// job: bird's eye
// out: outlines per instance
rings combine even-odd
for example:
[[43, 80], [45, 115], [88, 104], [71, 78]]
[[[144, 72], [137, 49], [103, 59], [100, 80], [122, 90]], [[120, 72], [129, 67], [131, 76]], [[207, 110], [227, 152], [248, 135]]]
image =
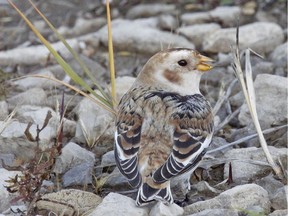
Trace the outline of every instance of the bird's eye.
[[185, 60], [182, 60], [178, 61], [178, 64], [181, 66], [186, 66], [187, 65], [187, 61]]

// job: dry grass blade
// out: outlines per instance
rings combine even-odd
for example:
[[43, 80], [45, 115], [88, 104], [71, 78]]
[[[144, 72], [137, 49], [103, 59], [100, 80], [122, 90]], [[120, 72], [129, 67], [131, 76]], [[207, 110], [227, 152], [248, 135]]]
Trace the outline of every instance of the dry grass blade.
[[111, 99], [105, 92], [97, 82], [87, 67], [79, 57], [78, 55], [71, 47], [67, 42], [65, 39], [57, 30], [52, 24], [44, 15], [31, 0], [29, 0], [30, 4], [32, 5], [35, 10], [42, 18], [47, 24], [49, 27], [55, 34], [60, 41], [61, 39], [61, 41], [69, 51], [77, 62], [78, 62], [81, 68], [86, 74], [93, 82], [94, 84], [107, 101], [110, 101]]
[[241, 85], [245, 98], [247, 104], [254, 124], [258, 135], [261, 146], [269, 163], [276, 174], [280, 179], [283, 179], [283, 174], [280, 167], [275, 163], [269, 151], [267, 144], [260, 126], [256, 108], [256, 101], [254, 88], [252, 74], [252, 69], [250, 59], [250, 51], [248, 48], [245, 52], [246, 56], [245, 63], [246, 79], [246, 83], [245, 81], [244, 74], [241, 67], [239, 49], [239, 27], [237, 28], [236, 37], [236, 48], [234, 52], [233, 53], [233, 60], [234, 64], [233, 67], [236, 74]]
[[114, 114], [114, 115], [116, 114], [115, 110], [111, 108], [105, 104], [102, 103], [102, 101], [99, 101], [98, 98], [95, 98], [88, 94], [87, 94], [76, 87], [71, 85], [67, 83], [52, 77], [43, 75], [30, 75], [26, 76], [23, 76], [19, 78], [13, 80], [15, 80], [20, 79], [28, 77], [32, 77], [43, 78], [51, 80], [61, 84], [71, 89], [77, 93], [88, 98], [94, 102], [101, 107]]
[[11, 113], [5, 118], [4, 122], [0, 128], [0, 136], [5, 129], [10, 123], [11, 122], [14, 115], [16, 114], [17, 110], [18, 107], [15, 107]]
[[113, 46], [112, 35], [111, 20], [110, 7], [109, 0], [106, 0], [107, 19], [108, 33], [108, 44], [109, 54], [109, 58], [110, 76], [111, 84], [112, 102], [114, 108], [116, 104], [116, 95], [115, 78], [115, 74], [114, 59]]
[[17, 7], [11, 0], [7, 0], [9, 3], [17, 12], [26, 23], [31, 29], [34, 33], [41, 41], [47, 48], [53, 56], [58, 63], [63, 69], [71, 78], [73, 81], [77, 83], [88, 91], [98, 99], [103, 104], [104, 104], [103, 108], [107, 107], [110, 109], [106, 109], [109, 111], [114, 110], [110, 101], [105, 99], [104, 97], [94, 92], [92, 88], [76, 73], [75, 72], [71, 67], [57, 52], [51, 45], [41, 34], [29, 20]]

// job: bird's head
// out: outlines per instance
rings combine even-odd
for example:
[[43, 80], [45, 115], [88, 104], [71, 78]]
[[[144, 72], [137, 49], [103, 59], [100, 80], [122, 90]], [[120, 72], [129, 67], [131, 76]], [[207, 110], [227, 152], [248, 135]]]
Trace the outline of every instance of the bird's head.
[[189, 94], [199, 93], [199, 85], [201, 76], [203, 73], [213, 68], [210, 63], [214, 60], [202, 55], [196, 51], [191, 49], [180, 48], [176, 48], [163, 51], [159, 52], [150, 58], [139, 75], [138, 79], [145, 84], [150, 85], [156, 85], [165, 90], [175, 91], [179, 93], [184, 95]]

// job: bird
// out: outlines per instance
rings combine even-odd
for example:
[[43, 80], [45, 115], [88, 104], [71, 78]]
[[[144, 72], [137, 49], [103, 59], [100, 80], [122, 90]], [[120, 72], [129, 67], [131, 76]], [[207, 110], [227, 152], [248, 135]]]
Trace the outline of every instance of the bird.
[[171, 190], [171, 180], [178, 177], [181, 181], [181, 176], [186, 176], [183, 181], [189, 182], [190, 175], [196, 169], [205, 153], [212, 139], [213, 133], [213, 118], [212, 109], [210, 103], [201, 93], [199, 89], [201, 75], [205, 72], [213, 68], [212, 64], [213, 60], [201, 54], [197, 51], [193, 49], [183, 48], [173, 48], [161, 51], [152, 56], [143, 67], [132, 86], [122, 97], [119, 102], [117, 109], [114, 152], [115, 156], [116, 164], [122, 174], [127, 178], [130, 185], [137, 189], [136, 206], [143, 206], [153, 201], [158, 201], [168, 205], [173, 204], [174, 200]]

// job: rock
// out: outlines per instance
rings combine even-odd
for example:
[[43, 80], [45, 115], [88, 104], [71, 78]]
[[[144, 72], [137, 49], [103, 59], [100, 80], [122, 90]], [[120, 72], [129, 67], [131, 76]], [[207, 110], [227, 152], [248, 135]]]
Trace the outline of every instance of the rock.
[[153, 3], [155, 4], [140, 4], [135, 6], [128, 10], [126, 17], [129, 19], [135, 19], [143, 17], [143, 18], [146, 17], [157, 16], [160, 14], [168, 14], [175, 13], [176, 7], [175, 5], [171, 4], [157, 4]]
[[186, 37], [194, 43], [196, 47], [200, 48], [202, 44], [203, 40], [203, 38], [210, 34], [211, 33], [215, 32], [217, 30], [221, 29], [220, 25], [219, 25], [215, 23], [211, 23], [207, 24], [197, 24], [189, 26], [184, 26], [177, 29], [177, 33], [178, 32]]
[[[1, 121], [0, 122], [0, 128], [5, 127], [5, 128], [1, 134], [0, 137], [5, 138], [11, 139], [18, 138], [25, 138], [28, 144], [28, 141], [25, 136], [24, 133], [26, 129], [28, 124], [26, 123], [21, 123], [15, 120], [16, 121], [12, 121], [7, 124], [5, 122]], [[40, 139], [40, 144], [45, 144], [43, 143], [49, 144], [50, 140], [53, 138], [55, 138], [55, 129], [50, 127], [45, 127], [40, 133], [39, 137]], [[32, 124], [32, 125], [29, 130], [29, 131], [33, 138], [36, 138], [37, 132], [37, 126], [36, 124]]]
[[78, 165], [83, 164], [89, 164], [91, 169], [94, 165], [95, 159], [95, 155], [91, 152], [87, 150], [72, 142], [67, 143], [62, 150], [62, 154], [56, 159], [55, 167], [54, 168], [54, 172], [59, 173], [64, 173], [70, 169]]
[[[2, 212], [6, 210], [10, 207], [11, 203], [10, 202], [19, 195], [18, 192], [14, 193], [9, 193], [5, 187], [6, 186], [10, 185], [6, 182], [5, 181], [15, 177], [15, 175], [20, 175], [21, 173], [17, 171], [9, 171], [3, 168], [0, 168], [0, 201], [1, 199], [0, 206], [0, 212]], [[16, 203], [20, 203], [22, 202], [18, 202]]]
[[101, 165], [103, 167], [109, 166], [113, 166], [116, 165], [114, 153], [114, 150], [113, 150], [111, 151], [110, 151], [106, 153], [102, 156]]
[[109, 216], [113, 216], [117, 215], [118, 216], [148, 216], [148, 208], [144, 207], [139, 208], [135, 205], [135, 201], [132, 199], [128, 197], [115, 193], [110, 192], [105, 198], [104, 198], [102, 202], [89, 216], [97, 216], [102, 215]]
[[[35, 46], [23, 47], [11, 49], [7, 51], [1, 51], [0, 54], [0, 65], [27, 65], [46, 64], [50, 54], [49, 50], [44, 46], [46, 45], [37, 45]], [[52, 46], [56, 51], [57, 52], [61, 53], [61, 55], [65, 60], [69, 59], [73, 56], [72, 55], [66, 48], [62, 42], [61, 41], [56, 43], [51, 44]], [[65, 41], [77, 52], [79, 49], [79, 41], [76, 39], [69, 39]], [[54, 60], [51, 62], [55, 62]], [[37, 55], [34, 54], [37, 53]]]
[[1, 121], [5, 120], [8, 116], [9, 112], [8, 111], [8, 103], [7, 105], [6, 101], [0, 101], [0, 121]]
[[117, 77], [115, 83], [116, 81], [117, 91], [116, 93], [117, 101], [121, 101], [120, 100], [125, 93], [130, 89], [134, 82], [135, 82], [136, 78], [127, 76], [122, 76], [124, 77]]
[[181, 16], [181, 20], [183, 25], [192, 25], [197, 24], [206, 23], [211, 21], [211, 18], [208, 12], [197, 12], [193, 13], [186, 13], [182, 15]]
[[287, 70], [287, 55], [288, 42], [285, 43], [280, 45], [276, 47], [273, 51], [270, 56], [270, 58], [275, 66], [276, 67], [281, 67], [286, 68], [286, 72]]
[[[25, 77], [27, 78], [20, 79], [13, 82], [17, 87], [18, 88], [22, 90], [26, 90], [32, 88], [39, 88], [48, 89], [52, 89], [60, 85], [60, 84], [47, 78], [31, 77]], [[55, 79], [55, 77], [52, 72], [44, 68], [45, 69], [43, 69], [36, 73], [36, 75], [44, 76], [48, 77], [52, 79]]]
[[171, 15], [168, 14], [164, 14], [159, 16], [158, 24], [160, 29], [170, 31], [175, 30], [178, 26], [179, 25], [175, 17]]
[[224, 27], [234, 27], [237, 19], [241, 14], [241, 10], [240, 7], [236, 6], [221, 6], [209, 11], [209, 14], [211, 18], [211, 20], [215, 21], [219, 23]]
[[[226, 152], [224, 156], [228, 159], [231, 158], [231, 162], [234, 182], [238, 183], [245, 182], [256, 179], [258, 177], [262, 177], [264, 174], [272, 171], [272, 168], [269, 166], [266, 158], [262, 148], [250, 147], [248, 148], [233, 149]], [[281, 156], [288, 156], [287, 149], [285, 148], [276, 148], [272, 146], [268, 146], [268, 148], [274, 161], [278, 161]], [[226, 162], [224, 169], [224, 178], [227, 178], [229, 174], [229, 162]]]
[[270, 62], [264, 62], [262, 61], [252, 66], [253, 78], [254, 79], [256, 78], [258, 74], [273, 74], [274, 72], [274, 67], [272, 63]]
[[263, 178], [259, 179], [255, 181], [256, 184], [262, 187], [267, 191], [269, 195], [269, 199], [271, 200], [271, 199], [275, 194], [276, 191], [284, 186], [284, 184], [274, 178], [272, 174], [269, 175]]
[[47, 97], [45, 91], [41, 88], [33, 88], [18, 94], [7, 99], [7, 101], [9, 105], [10, 108], [10, 105], [12, 109], [16, 107], [14, 106], [21, 105], [35, 105], [40, 106], [45, 104]]
[[87, 145], [92, 147], [97, 142], [103, 144], [107, 144], [111, 145], [114, 141], [113, 136], [114, 138], [114, 132], [113, 128], [114, 124], [114, 118], [113, 114], [101, 107], [97, 104], [89, 99], [85, 97], [78, 105], [73, 111], [77, 116], [77, 121], [76, 128], [75, 137], [77, 141], [83, 143], [87, 143]]
[[[75, 22], [74, 26], [71, 28], [67, 26], [63, 25], [58, 28], [58, 33], [62, 35], [65, 39], [82, 35], [92, 32], [100, 28], [104, 25], [106, 24], [106, 19], [102, 17], [98, 17], [93, 19], [87, 19], [80, 17], [75, 21]], [[57, 36], [55, 35], [51, 35], [49, 39], [54, 41], [58, 39], [59, 40]]]
[[15, 155], [10, 153], [0, 153], [0, 168], [4, 167], [2, 165], [2, 161], [5, 165], [12, 166], [15, 159]]
[[128, 182], [127, 178], [123, 175], [121, 173], [117, 167], [116, 167], [110, 175], [109, 173], [109, 175], [106, 182], [104, 183], [104, 187], [106, 188], [110, 188], [114, 190], [116, 189], [123, 190], [128, 190], [132, 188]]
[[87, 185], [92, 183], [93, 164], [89, 163], [84, 163], [77, 165], [73, 167], [69, 170], [62, 176], [63, 186], [63, 187], [67, 187], [71, 186], [80, 185], [87, 186]]
[[[254, 85], [256, 97], [256, 102], [257, 112], [260, 124], [263, 129], [270, 128], [274, 124], [284, 121], [288, 117], [286, 116], [287, 110], [287, 102], [286, 104], [288, 86], [287, 85], [287, 78], [274, 75], [263, 74], [259, 74], [256, 78]], [[252, 119], [247, 107], [246, 103], [242, 105], [240, 113], [238, 117], [241, 124], [245, 126], [252, 124]], [[277, 107], [277, 109], [274, 108]], [[278, 111], [281, 110], [281, 112]]]
[[181, 207], [174, 203], [170, 205], [166, 205], [161, 202], [157, 202], [152, 208], [149, 214], [149, 216], [179, 216], [183, 215], [184, 211]]
[[[160, 31], [155, 25], [147, 22], [137, 21], [139, 20], [134, 21], [122, 20], [119, 19], [112, 22], [113, 36], [113, 45], [116, 51], [124, 51], [133, 52], [151, 55], [163, 49], [172, 48], [171, 45], [174, 47], [179, 47], [194, 48], [194, 45], [185, 38], [181, 36], [172, 34], [169, 32]], [[108, 42], [107, 31], [107, 27], [105, 26], [97, 32], [98, 36], [103, 44], [107, 46]], [[156, 25], [157, 27], [157, 20]]]
[[244, 185], [240, 185], [226, 191], [222, 193], [216, 197], [209, 200], [203, 201], [198, 202], [188, 206], [184, 207], [184, 215], [188, 215], [209, 209], [232, 209], [238, 211], [246, 210], [254, 206], [258, 206], [265, 211], [266, 214], [270, 212], [270, 207], [271, 205], [268, 197], [268, 193], [261, 187], [255, 184], [246, 184]]
[[197, 213], [191, 214], [188, 216], [208, 216], [206, 215], [213, 216], [238, 216], [238, 212], [236, 210], [224, 209], [208, 209], [201, 211]]
[[[284, 35], [282, 30], [280, 26], [275, 23], [255, 22], [255, 23], [244, 25], [239, 28], [239, 46], [241, 50], [248, 48], [250, 48], [259, 53], [266, 53], [271, 52], [274, 48], [282, 43], [284, 39]], [[220, 52], [225, 52], [223, 53], [231, 52], [231, 44], [235, 44], [236, 36], [236, 28], [227, 28], [225, 29], [221, 29], [214, 32], [208, 35], [204, 39], [202, 46], [204, 51], [217, 53]]]
[[287, 205], [288, 197], [287, 199], [288, 193], [288, 186], [286, 185], [280, 188], [276, 191], [275, 191], [274, 195], [271, 199], [271, 204], [273, 209], [278, 210], [283, 209], [287, 209]]
[[[54, 130], [53, 134], [50, 134], [54, 137], [56, 137], [57, 132], [60, 126], [60, 116], [59, 111], [57, 114], [55, 111], [48, 107], [43, 107], [27, 105], [23, 105], [17, 109], [16, 117], [20, 120], [20, 119], [24, 122], [32, 122], [41, 127], [39, 128], [41, 128], [45, 121], [47, 114], [47, 113], [51, 113], [51, 117], [47, 125], [47, 126], [51, 128], [51, 130]], [[63, 132], [64, 136], [74, 136], [76, 127], [76, 122], [72, 121], [68, 119], [64, 118], [63, 121]]]
[[40, 209], [44, 209], [53, 212], [58, 215], [64, 215], [63, 213], [65, 212], [65, 215], [84, 215], [88, 214], [89, 212], [100, 204], [102, 200], [102, 198], [92, 193], [80, 190], [72, 189], [68, 189], [66, 190], [62, 190], [55, 193], [51, 193], [43, 195], [36, 203], [37, 208]]
[[283, 210], [276, 210], [267, 216], [287, 216], [287, 209]]

